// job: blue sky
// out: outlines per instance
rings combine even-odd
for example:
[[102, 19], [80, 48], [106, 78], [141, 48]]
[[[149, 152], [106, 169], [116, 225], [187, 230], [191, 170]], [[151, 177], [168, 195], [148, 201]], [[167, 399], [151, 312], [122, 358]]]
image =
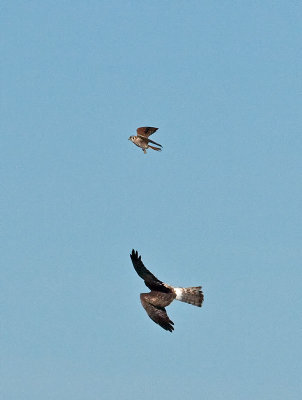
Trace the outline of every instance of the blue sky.
[[[301, 241], [302, 167], [301, 4], [296, 1], [74, 1], [59, 2], [21, 1], [3, 1], [1, 5], [1, 280], [0, 297], [1, 319], [1, 397], [7, 400], [42, 399], [68, 400], [202, 398], [209, 400], [300, 399], [302, 395]], [[133, 268], [128, 255], [133, 247], [140, 252], [145, 263], [158, 278], [176, 286], [203, 285], [205, 300], [202, 310], [176, 301], [167, 309], [176, 326], [172, 335], [153, 323], [140, 305], [139, 294], [148, 290]], [[150, 151], [146, 155], [126, 139], [144, 124], [159, 127], [154, 139], [163, 145], [162, 153]]]

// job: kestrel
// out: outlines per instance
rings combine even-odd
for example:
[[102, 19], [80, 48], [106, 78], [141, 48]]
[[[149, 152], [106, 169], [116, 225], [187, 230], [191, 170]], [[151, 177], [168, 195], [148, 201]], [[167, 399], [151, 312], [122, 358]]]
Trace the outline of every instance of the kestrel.
[[173, 323], [168, 316], [165, 309], [174, 299], [184, 302], [200, 307], [201, 307], [204, 299], [204, 296], [200, 286], [187, 288], [173, 287], [164, 283], [155, 277], [144, 265], [141, 259], [141, 256], [138, 256], [138, 252], [133, 249], [130, 255], [133, 265], [138, 275], [144, 280], [145, 284], [152, 291], [148, 293], [141, 293], [140, 298], [142, 305], [150, 318], [164, 329], [171, 332], [174, 330]]
[[148, 148], [152, 148], [152, 149], [157, 151], [161, 151], [161, 148], [155, 147], [148, 144], [151, 143], [159, 146], [162, 147], [161, 145], [149, 139], [150, 134], [151, 135], [158, 130], [158, 128], [152, 127], [139, 127], [141, 128], [137, 128], [137, 136], [130, 136], [128, 140], [130, 140], [137, 146], [141, 148], [144, 152], [146, 155], [146, 151]]

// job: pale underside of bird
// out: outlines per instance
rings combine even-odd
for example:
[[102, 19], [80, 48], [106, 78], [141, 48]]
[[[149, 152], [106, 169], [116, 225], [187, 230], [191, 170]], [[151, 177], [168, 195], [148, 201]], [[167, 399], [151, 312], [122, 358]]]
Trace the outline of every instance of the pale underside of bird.
[[[131, 140], [134, 144], [142, 149], [145, 154], [147, 149], [150, 148], [157, 151], [161, 151], [161, 148], [162, 147], [159, 143], [155, 142], [148, 138], [152, 135], [152, 134], [158, 130], [158, 128], [152, 127], [139, 127], [141, 128], [137, 128], [137, 136], [130, 136], [128, 140]], [[160, 146], [160, 147], [151, 146], [149, 143], [156, 144], [154, 145]]]
[[173, 323], [168, 316], [165, 308], [173, 302], [173, 300], [177, 300], [201, 307], [204, 299], [204, 296], [200, 286], [196, 287], [183, 288], [179, 287], [174, 287], [162, 282], [153, 275], [144, 265], [141, 259], [141, 256], [138, 256], [138, 252], [133, 249], [130, 255], [133, 265], [138, 275], [144, 280], [145, 284], [152, 292], [146, 293], [141, 293], [140, 298], [142, 305], [150, 318], [164, 329], [171, 332], [174, 330]]

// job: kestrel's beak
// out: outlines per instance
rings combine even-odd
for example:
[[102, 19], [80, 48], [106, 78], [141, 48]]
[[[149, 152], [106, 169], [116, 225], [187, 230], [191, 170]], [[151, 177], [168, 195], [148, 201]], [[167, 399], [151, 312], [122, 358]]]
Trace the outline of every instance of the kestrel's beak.
[[129, 141], [131, 139], [131, 135], [128, 139]]

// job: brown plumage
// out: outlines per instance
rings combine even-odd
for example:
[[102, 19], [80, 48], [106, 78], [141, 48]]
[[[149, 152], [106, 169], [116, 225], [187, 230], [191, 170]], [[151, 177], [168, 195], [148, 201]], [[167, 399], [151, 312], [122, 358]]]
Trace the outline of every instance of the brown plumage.
[[143, 306], [149, 317], [163, 328], [171, 332], [174, 330], [173, 323], [168, 316], [165, 308], [175, 299], [184, 302], [200, 307], [202, 305], [204, 298], [203, 292], [201, 290], [201, 286], [185, 288], [174, 287], [164, 283], [154, 276], [144, 265], [141, 259], [141, 256], [138, 256], [138, 252], [133, 249], [130, 255], [133, 265], [137, 273], [144, 281], [146, 285], [152, 292], [147, 293], [143, 293], [140, 295], [140, 299]]
[[[150, 148], [157, 151], [161, 151], [162, 146], [156, 142], [153, 141], [148, 137], [158, 130], [158, 128], [152, 127], [139, 127], [141, 128], [137, 128], [137, 136], [130, 136], [129, 139], [130, 140], [137, 146], [141, 148], [146, 155], [146, 149]], [[156, 144], [154, 145], [161, 146], [157, 147], [149, 145], [149, 143]]]

